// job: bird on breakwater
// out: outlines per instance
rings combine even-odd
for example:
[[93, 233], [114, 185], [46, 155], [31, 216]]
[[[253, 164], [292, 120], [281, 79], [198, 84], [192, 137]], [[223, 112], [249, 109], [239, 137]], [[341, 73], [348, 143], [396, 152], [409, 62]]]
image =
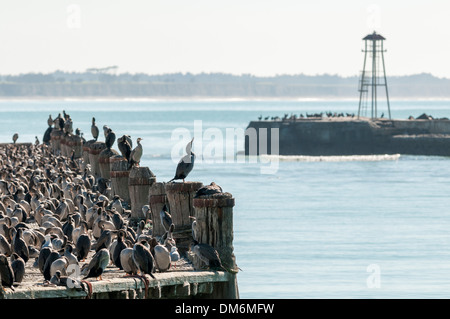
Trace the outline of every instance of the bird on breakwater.
[[19, 137], [18, 133], [15, 133], [12, 138], [14, 144], [16, 144], [16, 140], [17, 141]]
[[103, 248], [96, 252], [92, 258], [90, 262], [81, 268], [81, 275], [85, 277], [83, 279], [91, 278], [95, 277], [98, 280], [103, 280], [102, 275], [109, 263], [110, 256], [108, 249]]
[[153, 276], [154, 265], [154, 259], [149, 249], [145, 246], [144, 246], [143, 242], [139, 242], [135, 244], [134, 243], [132, 257], [137, 267], [142, 274], [146, 274], [150, 275], [153, 279], [155, 279], [154, 274]]
[[95, 122], [95, 117], [92, 118], [91, 132], [93, 137], [95, 141], [97, 141], [99, 134], [99, 130]]
[[110, 128], [109, 127], [108, 125], [104, 125], [103, 127], [103, 131], [105, 140], [106, 140], [107, 136], [109, 133]]
[[14, 282], [18, 283], [22, 282], [25, 275], [25, 263], [23, 259], [18, 255], [14, 252], [11, 257], [11, 267], [13, 271], [14, 275]]
[[132, 150], [132, 142], [131, 137], [127, 135], [123, 135], [117, 139], [117, 144], [122, 156], [129, 162], [130, 162], [130, 157]]
[[127, 276], [128, 275], [137, 275], [139, 269], [138, 268], [132, 257], [133, 253], [133, 248], [129, 247], [124, 249], [123, 249], [120, 254], [120, 262], [123, 269]]
[[98, 279], [102, 280], [102, 275], [108, 265], [110, 260], [110, 256], [109, 252], [106, 248], [102, 248], [94, 255], [89, 263], [81, 269], [81, 275], [83, 275], [85, 279], [94, 277]]
[[193, 219], [191, 226], [191, 230], [193, 239], [197, 241], [199, 240], [198, 236], [199, 228], [198, 230], [198, 225], [196, 217], [192, 216], [189, 216], [190, 219]]
[[79, 261], [84, 262], [87, 257], [89, 252], [91, 248], [91, 239], [90, 239], [88, 234], [81, 234], [78, 238], [76, 243], [76, 247], [75, 247], [77, 259]]
[[218, 269], [222, 270], [227, 271], [222, 265], [220, 257], [216, 249], [214, 249], [211, 245], [203, 243], [199, 243], [194, 239], [191, 245], [191, 251], [202, 261], [211, 269]]
[[177, 165], [175, 176], [169, 182], [182, 179], [184, 184], [185, 180], [185, 179], [192, 170], [193, 169], [196, 156], [194, 152], [192, 152], [192, 146], [194, 139], [195, 138], [191, 138], [193, 139], [186, 145], [186, 155], [182, 157]]
[[164, 246], [158, 243], [156, 239], [156, 238], [153, 237], [151, 241], [151, 245], [153, 253], [156, 268], [160, 271], [158, 272], [163, 272], [167, 271], [170, 267], [171, 263], [169, 250]]
[[166, 232], [168, 231], [170, 226], [173, 223], [171, 215], [168, 211], [167, 205], [165, 203], [164, 205], [160, 212], [160, 216], [161, 224]]
[[221, 187], [214, 182], [211, 182], [210, 185], [208, 185], [204, 186], [199, 189], [198, 190], [195, 195], [194, 198], [197, 198], [204, 195], [209, 195], [218, 194], [223, 192]]
[[18, 228], [16, 232], [16, 234], [13, 239], [12, 247], [13, 253], [15, 253], [23, 259], [25, 263], [28, 261], [29, 257], [29, 252], [28, 247], [24, 240], [22, 236], [23, 230], [22, 228]]
[[144, 139], [140, 138], [137, 138], [137, 146], [131, 151], [130, 156], [129, 167], [127, 168], [131, 169], [134, 165], [139, 166], [140, 161], [143, 154], [143, 148], [140, 142], [140, 141]]
[[106, 148], [110, 150], [116, 139], [116, 136], [112, 129], [108, 128], [108, 130], [106, 134], [105, 141]]
[[0, 255], [0, 270], [1, 284], [3, 288], [8, 287], [12, 289], [13, 291], [15, 290], [13, 286], [14, 282], [14, 273], [10, 263], [8, 259], [5, 255]]
[[112, 254], [112, 258], [114, 265], [120, 269], [123, 269], [120, 258], [120, 255], [123, 249], [128, 248], [125, 242], [125, 233], [123, 230], [119, 230], [117, 237], [117, 242], [115, 246]]

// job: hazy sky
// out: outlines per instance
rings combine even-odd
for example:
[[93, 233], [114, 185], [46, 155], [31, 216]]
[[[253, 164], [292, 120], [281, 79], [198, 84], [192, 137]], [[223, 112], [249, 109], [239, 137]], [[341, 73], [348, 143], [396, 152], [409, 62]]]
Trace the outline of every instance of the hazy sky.
[[81, 71], [94, 67], [118, 66], [118, 72], [142, 72], [152, 74], [179, 72], [221, 72], [237, 74], [247, 73], [265, 76], [280, 74], [337, 74], [347, 76], [358, 74], [363, 65], [362, 38], [374, 30], [386, 37], [386, 66], [388, 75], [401, 75], [428, 72], [440, 77], [450, 77], [450, 0], [390, 0], [386, 1], [334, 0], [131, 0], [0, 0], [0, 74], [15, 74], [28, 72]]

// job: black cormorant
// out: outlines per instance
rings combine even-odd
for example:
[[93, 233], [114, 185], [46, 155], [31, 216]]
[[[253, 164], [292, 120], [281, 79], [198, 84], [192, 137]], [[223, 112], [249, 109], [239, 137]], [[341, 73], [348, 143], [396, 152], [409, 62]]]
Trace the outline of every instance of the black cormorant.
[[177, 166], [176, 171], [174, 178], [169, 181], [170, 182], [181, 179], [185, 182], [185, 179], [192, 170], [194, 166], [194, 163], [196, 156], [192, 151], [192, 146], [194, 138], [192, 138], [192, 140], [187, 144], [186, 149], [186, 155], [182, 157]]

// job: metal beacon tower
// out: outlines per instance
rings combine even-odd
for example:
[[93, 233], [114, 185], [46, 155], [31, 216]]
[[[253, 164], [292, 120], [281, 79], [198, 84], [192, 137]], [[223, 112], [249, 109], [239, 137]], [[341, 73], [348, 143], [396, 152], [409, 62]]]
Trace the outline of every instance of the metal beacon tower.
[[[360, 97], [358, 111], [358, 118], [361, 116], [369, 117], [367, 113], [370, 103], [370, 108], [371, 112], [370, 117], [371, 119], [378, 119], [378, 98], [377, 100], [378, 87], [385, 87], [388, 116], [390, 120], [391, 118], [388, 89], [386, 77], [383, 42], [386, 39], [378, 33], [374, 32], [363, 38], [364, 42], [364, 60], [363, 69], [360, 80], [359, 87]], [[384, 117], [384, 111], [381, 116]]]

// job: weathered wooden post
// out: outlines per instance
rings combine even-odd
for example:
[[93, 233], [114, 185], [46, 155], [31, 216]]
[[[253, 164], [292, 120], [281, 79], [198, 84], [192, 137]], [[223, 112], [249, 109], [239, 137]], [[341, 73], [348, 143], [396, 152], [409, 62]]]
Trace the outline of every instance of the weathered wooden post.
[[113, 149], [109, 149], [105, 148], [100, 152], [98, 160], [100, 173], [100, 176], [107, 179], [110, 179], [110, 158], [113, 156], [118, 155], [118, 152]]
[[69, 155], [71, 156], [71, 153], [73, 150], [74, 154], [74, 159], [77, 159], [82, 157], [83, 155], [83, 141], [81, 137], [77, 135], [72, 135], [71, 138], [71, 151]]
[[64, 134], [62, 130], [58, 129], [54, 128], [56, 129], [53, 129], [50, 135], [51, 137], [51, 141], [50, 141], [52, 148], [53, 153], [57, 155], [60, 154], [60, 144], [62, 135]]
[[160, 213], [165, 203], [168, 207], [169, 205], [165, 189], [165, 183], [157, 182], [150, 187], [149, 198], [149, 204], [151, 212], [151, 218], [153, 223], [152, 234], [154, 236], [161, 236], [166, 232], [161, 224]]
[[90, 141], [86, 141], [83, 145], [83, 152], [82, 154], [83, 160], [85, 164], [89, 164], [90, 163], [89, 158], [90, 146], [96, 141], [94, 140], [88, 140]]
[[137, 224], [138, 221], [145, 218], [145, 217], [142, 211], [142, 207], [148, 204], [149, 192], [151, 186], [157, 181], [155, 176], [148, 167], [136, 167], [136, 166], [131, 169], [129, 176], [128, 182], [130, 198], [131, 212], [131, 216], [130, 221]]
[[[235, 204], [235, 200], [230, 193], [221, 193], [212, 195], [204, 195], [193, 199], [194, 215], [196, 219], [197, 238], [195, 239], [200, 243], [205, 243], [210, 245], [216, 249], [219, 254], [222, 263], [225, 268], [229, 270], [230, 280], [225, 284], [215, 287], [214, 292], [216, 298], [239, 298], [238, 288], [236, 274], [238, 271], [236, 260], [233, 250], [233, 208]], [[201, 261], [194, 257], [194, 266], [197, 267], [200, 265]]]
[[90, 145], [89, 154], [89, 164], [90, 162], [92, 172], [95, 177], [100, 177], [101, 175], [100, 168], [98, 160], [99, 160], [99, 156], [102, 150], [104, 150], [106, 147], [105, 143], [97, 141], [98, 142], [95, 142]]
[[128, 184], [130, 171], [128, 169], [129, 162], [121, 155], [116, 155], [111, 157], [110, 158], [110, 174], [111, 184], [112, 190], [114, 195], [118, 195], [130, 206], [130, 201], [129, 186]]
[[177, 246], [180, 254], [185, 255], [188, 250], [192, 240], [191, 229], [192, 220], [191, 220], [190, 216], [194, 216], [194, 209], [192, 205], [193, 198], [198, 190], [204, 185], [200, 182], [186, 182], [184, 183], [169, 183], [165, 184], [165, 189], [170, 208], [170, 212], [175, 228], [173, 236], [177, 243]]
[[67, 149], [66, 142], [67, 144], [66, 138], [67, 140], [67, 135], [68, 134], [64, 133], [60, 136], [60, 155], [66, 157], [67, 157]]

